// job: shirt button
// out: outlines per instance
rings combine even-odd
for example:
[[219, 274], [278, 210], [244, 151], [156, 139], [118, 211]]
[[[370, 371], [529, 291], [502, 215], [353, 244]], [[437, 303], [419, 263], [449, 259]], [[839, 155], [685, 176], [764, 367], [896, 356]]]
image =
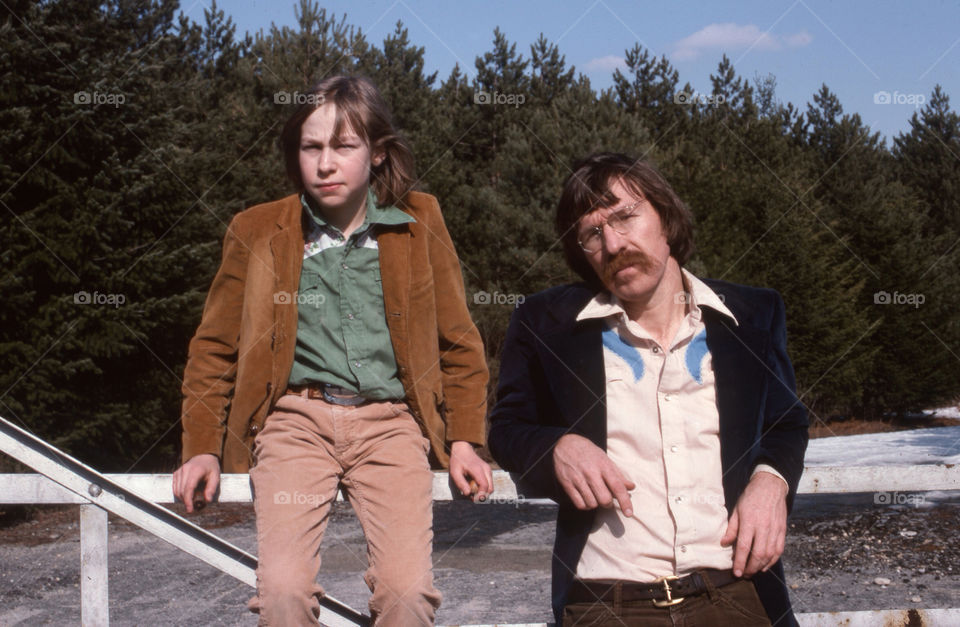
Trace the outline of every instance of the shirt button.
[[361, 362], [357, 361], [356, 363], [355, 361], [355, 367], [361, 367]]
[[678, 504], [683, 502], [683, 498], [682, 496], [678, 496], [675, 498], [675, 502], [678, 503]]
[[347, 316], [348, 319], [352, 320], [354, 319], [354, 315], [351, 313], [350, 312]]
[[664, 397], [664, 401], [666, 401], [668, 402], [672, 400], [673, 396], [670, 394], [665, 394]]
[[687, 549], [688, 548], [684, 545], [681, 545], [680, 550], [682, 553], [686, 553]]
[[674, 445], [670, 447], [670, 451], [675, 453], [676, 452], [680, 449], [679, 448], [677, 445]]
[[346, 270], [348, 269], [348, 265], [344, 263], [342, 264], [341, 265], [342, 269]]

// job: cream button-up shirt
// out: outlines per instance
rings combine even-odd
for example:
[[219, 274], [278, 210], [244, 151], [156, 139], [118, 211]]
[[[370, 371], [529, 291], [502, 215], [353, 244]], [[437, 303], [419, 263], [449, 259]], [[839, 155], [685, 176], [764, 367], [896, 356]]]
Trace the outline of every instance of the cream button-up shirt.
[[[599, 509], [576, 571], [579, 579], [648, 582], [666, 575], [685, 575], [701, 568], [731, 569], [734, 550], [720, 545], [728, 520], [723, 490], [715, 378], [701, 308], [707, 306], [737, 322], [718, 295], [687, 270], [682, 271], [686, 292], [677, 296], [688, 302], [687, 313], [670, 345], [661, 347], [641, 325], [629, 319], [613, 294], [599, 293], [580, 313], [577, 319], [604, 318], [607, 324], [602, 336], [606, 381], [607, 455], [637, 487], [630, 493], [635, 515], [627, 519], [618, 507]], [[778, 473], [764, 464], [753, 470]]]

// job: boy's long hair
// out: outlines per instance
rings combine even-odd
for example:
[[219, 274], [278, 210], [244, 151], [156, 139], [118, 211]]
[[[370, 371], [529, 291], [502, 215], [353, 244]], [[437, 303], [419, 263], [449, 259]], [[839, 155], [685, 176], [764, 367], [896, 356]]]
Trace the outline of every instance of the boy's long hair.
[[375, 86], [369, 79], [362, 77], [334, 76], [321, 81], [299, 97], [303, 102], [285, 123], [279, 141], [284, 157], [287, 175], [300, 192], [304, 189], [299, 162], [301, 126], [314, 111], [325, 104], [334, 104], [336, 113], [334, 133], [338, 135], [347, 127], [356, 132], [369, 147], [372, 154], [382, 150], [386, 158], [377, 166], [372, 166], [370, 182], [380, 206], [396, 205], [402, 201], [415, 182], [414, 158], [408, 144], [395, 132], [389, 109]]

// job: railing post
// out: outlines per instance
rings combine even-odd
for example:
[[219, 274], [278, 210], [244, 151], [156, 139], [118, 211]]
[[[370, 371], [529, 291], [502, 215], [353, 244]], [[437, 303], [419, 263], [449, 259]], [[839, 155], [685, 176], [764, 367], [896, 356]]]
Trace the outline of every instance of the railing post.
[[83, 627], [106, 627], [109, 623], [108, 558], [108, 512], [96, 505], [83, 503], [80, 507], [81, 558], [81, 617]]

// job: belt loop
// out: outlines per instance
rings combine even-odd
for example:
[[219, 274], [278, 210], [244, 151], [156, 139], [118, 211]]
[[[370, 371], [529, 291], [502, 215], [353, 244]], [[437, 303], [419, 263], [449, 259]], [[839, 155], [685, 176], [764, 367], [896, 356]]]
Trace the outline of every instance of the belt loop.
[[617, 581], [614, 586], [614, 603], [613, 612], [615, 616], [620, 617], [622, 612], [622, 605], [623, 581]]
[[703, 581], [711, 602], [717, 602], [719, 595], [713, 581], [706, 570], [700, 570], [695, 572]]

